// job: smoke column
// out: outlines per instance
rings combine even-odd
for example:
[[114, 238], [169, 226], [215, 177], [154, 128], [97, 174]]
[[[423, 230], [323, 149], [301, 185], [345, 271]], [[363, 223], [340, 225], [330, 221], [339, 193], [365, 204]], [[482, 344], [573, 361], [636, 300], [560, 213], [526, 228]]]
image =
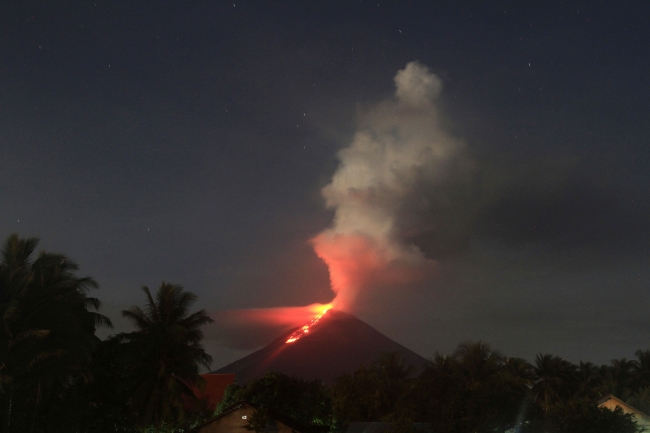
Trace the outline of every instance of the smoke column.
[[340, 163], [329, 184], [321, 190], [327, 207], [335, 210], [333, 225], [311, 240], [315, 252], [328, 266], [332, 289], [336, 294], [332, 307], [351, 311], [358, 293], [380, 284], [402, 284], [418, 280], [435, 268], [436, 262], [426, 258], [419, 248], [405, 241], [400, 218], [404, 210], [428, 206], [426, 197], [418, 192], [434, 184], [443, 174], [445, 165], [457, 152], [462, 143], [442, 131], [436, 107], [436, 100], [442, 88], [441, 80], [426, 67], [416, 62], [411, 62], [396, 74], [394, 80], [396, 87], [395, 97], [378, 105], [362, 116], [359, 128], [350, 146], [338, 152]]
[[[430, 211], [447, 198], [439, 193], [450, 176], [450, 162], [458, 161], [462, 143], [446, 133], [441, 126], [436, 106], [436, 100], [442, 88], [441, 80], [418, 62], [410, 62], [395, 75], [396, 96], [376, 105], [361, 116], [358, 129], [350, 145], [337, 153], [340, 163], [330, 183], [321, 190], [327, 207], [335, 210], [333, 225], [310, 240], [316, 254], [328, 265], [331, 287], [336, 296], [330, 304], [229, 311], [213, 317], [220, 323], [220, 328], [230, 330], [221, 337], [233, 347], [254, 342], [263, 344], [250, 336], [261, 337], [260, 329], [285, 328], [304, 324], [331, 308], [353, 312], [357, 295], [362, 291], [368, 293], [383, 286], [392, 290], [430, 275], [436, 268], [436, 261], [426, 258], [423, 252], [408, 240], [431, 228]], [[247, 327], [256, 330], [245, 337], [233, 340], [234, 329]]]

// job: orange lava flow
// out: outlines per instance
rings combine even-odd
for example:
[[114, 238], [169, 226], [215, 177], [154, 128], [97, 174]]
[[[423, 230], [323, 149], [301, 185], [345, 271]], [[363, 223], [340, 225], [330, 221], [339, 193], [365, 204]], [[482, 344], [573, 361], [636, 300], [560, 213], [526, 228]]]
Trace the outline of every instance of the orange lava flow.
[[308, 334], [312, 326], [313, 326], [329, 311], [329, 307], [315, 317], [309, 322], [291, 334], [285, 343], [292, 343], [298, 340], [305, 335]]

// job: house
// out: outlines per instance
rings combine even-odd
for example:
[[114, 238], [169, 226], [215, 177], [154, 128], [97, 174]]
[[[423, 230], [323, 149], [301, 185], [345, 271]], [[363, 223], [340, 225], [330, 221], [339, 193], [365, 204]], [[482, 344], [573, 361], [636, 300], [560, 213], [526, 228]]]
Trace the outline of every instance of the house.
[[598, 402], [598, 406], [607, 408], [613, 411], [618, 407], [622, 409], [624, 413], [633, 415], [638, 426], [643, 427], [650, 428], [650, 416], [644, 413], [625, 402], [610, 394], [601, 398]]
[[257, 404], [243, 401], [236, 403], [225, 409], [222, 413], [200, 425], [193, 428], [189, 433], [252, 433], [245, 427], [249, 425], [249, 421], [253, 415], [257, 410], [262, 408], [267, 410], [268, 417], [274, 421], [273, 433], [312, 433], [310, 428], [304, 427], [286, 416]]

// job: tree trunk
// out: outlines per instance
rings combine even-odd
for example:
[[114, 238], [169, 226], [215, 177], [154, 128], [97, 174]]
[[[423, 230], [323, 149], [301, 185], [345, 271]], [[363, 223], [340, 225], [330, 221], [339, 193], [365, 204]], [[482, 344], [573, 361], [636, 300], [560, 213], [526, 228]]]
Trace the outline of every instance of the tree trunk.
[[36, 399], [32, 424], [30, 431], [32, 433], [34, 432], [35, 427], [38, 416], [38, 411], [40, 403], [42, 391], [41, 382], [39, 379], [38, 384], [37, 393], [37, 397]]
[[6, 432], [9, 433], [10, 429], [10, 425], [12, 408], [13, 389], [11, 386], [10, 390], [10, 394], [8, 411], [6, 428]]

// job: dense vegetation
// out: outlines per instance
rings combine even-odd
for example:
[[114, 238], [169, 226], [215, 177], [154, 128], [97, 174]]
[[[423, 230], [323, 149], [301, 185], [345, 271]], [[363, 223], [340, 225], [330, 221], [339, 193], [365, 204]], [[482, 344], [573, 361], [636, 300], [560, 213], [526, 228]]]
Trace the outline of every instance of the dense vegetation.
[[308, 381], [298, 378], [288, 376], [284, 374], [272, 372], [259, 379], [251, 381], [243, 386], [232, 385], [228, 387], [222, 401], [215, 410], [217, 414], [238, 401], [247, 401], [271, 408], [306, 426], [329, 427], [332, 422], [332, 404], [330, 396], [330, 390], [320, 381]]
[[92, 278], [76, 276], [78, 266], [63, 255], [41, 252], [35, 258], [36, 238], [22, 239], [14, 234], [7, 239], [0, 255], [0, 418], [0, 432], [104, 432], [177, 431], [207, 415], [194, 396], [191, 388], [201, 386], [203, 380], [199, 374], [199, 366], [209, 366], [211, 358], [203, 351], [201, 326], [211, 321], [203, 310], [192, 313], [188, 310], [197, 297], [178, 286], [163, 283], [154, 297], [145, 286], [146, 302], [144, 308], [135, 306], [122, 313], [134, 323], [136, 331], [117, 335], [102, 341], [94, 335], [98, 326], [112, 326], [110, 320], [97, 312], [101, 303], [87, 294], [98, 285]]
[[[394, 432], [409, 432], [414, 423], [429, 423], [435, 433], [468, 432], [505, 432], [516, 428], [518, 432], [551, 432], [630, 433], [638, 431], [633, 418], [620, 410], [612, 411], [597, 406], [598, 397], [612, 394], [643, 410], [650, 408], [649, 351], [637, 351], [637, 360], [614, 360], [611, 364], [598, 367], [590, 363], [573, 364], [556, 356], [539, 354], [532, 365], [522, 359], [502, 356], [483, 342], [461, 344], [449, 357], [437, 354], [418, 376], [404, 365], [398, 354], [385, 354], [370, 367], [362, 366], [352, 374], [339, 377], [330, 389], [320, 382], [309, 382], [275, 373], [241, 386], [231, 386], [216, 413], [238, 399], [255, 402], [288, 414], [307, 425], [316, 426], [325, 425], [336, 431], [344, 430], [351, 422], [383, 421], [392, 423]], [[305, 395], [310, 404], [301, 404], [298, 395]]]
[[[516, 427], [523, 432], [580, 432], [635, 432], [635, 426], [629, 416], [598, 408], [596, 402], [599, 397], [611, 393], [631, 400], [644, 394], [647, 384], [639, 379], [649, 372], [644, 371], [640, 361], [647, 353], [638, 351], [639, 361], [616, 361], [610, 366], [596, 367], [590, 364], [575, 365], [556, 356], [539, 354], [532, 365], [522, 359], [504, 357], [482, 342], [461, 344], [450, 356], [436, 355], [419, 376], [409, 379], [407, 371], [396, 355], [386, 356], [369, 368], [361, 368], [352, 375], [342, 377], [334, 384], [332, 395], [334, 419], [344, 424], [354, 421], [391, 421], [397, 426], [408, 425], [413, 422], [429, 422], [435, 432], [484, 432], [507, 431]], [[625, 362], [625, 370], [618, 368]]]
[[[190, 312], [196, 297], [179, 286], [163, 283], [154, 294], [144, 286], [145, 304], [124, 310], [122, 315], [133, 322], [134, 330], [101, 340], [94, 334], [99, 326], [111, 327], [110, 319], [98, 313], [100, 302], [88, 294], [99, 286], [92, 278], [76, 276], [78, 266], [63, 255], [42, 252], [35, 256], [37, 238], [23, 239], [14, 234], [5, 241], [0, 257], [0, 432], [183, 432], [210, 415], [191, 390], [202, 386], [199, 368], [209, 366], [211, 359], [202, 348], [202, 327], [212, 321], [203, 310]], [[539, 354], [532, 364], [522, 359], [503, 356], [483, 342], [462, 344], [448, 357], [437, 353], [421, 373], [406, 367], [398, 354], [385, 354], [373, 364], [338, 378], [330, 388], [319, 381], [306, 381], [273, 372], [249, 383], [229, 387], [217, 413], [236, 401], [246, 400], [264, 405], [317, 430], [341, 431], [354, 421], [390, 421], [394, 432], [410, 432], [414, 423], [428, 422], [435, 433], [468, 432], [504, 432], [515, 428], [521, 432], [587, 432], [632, 433], [638, 430], [631, 416], [597, 407], [597, 399], [610, 393], [643, 411], [650, 412], [650, 350], [637, 351], [633, 360], [615, 359], [608, 365], [574, 364], [551, 354]], [[260, 412], [251, 426], [251, 431], [263, 431], [269, 415]]]

